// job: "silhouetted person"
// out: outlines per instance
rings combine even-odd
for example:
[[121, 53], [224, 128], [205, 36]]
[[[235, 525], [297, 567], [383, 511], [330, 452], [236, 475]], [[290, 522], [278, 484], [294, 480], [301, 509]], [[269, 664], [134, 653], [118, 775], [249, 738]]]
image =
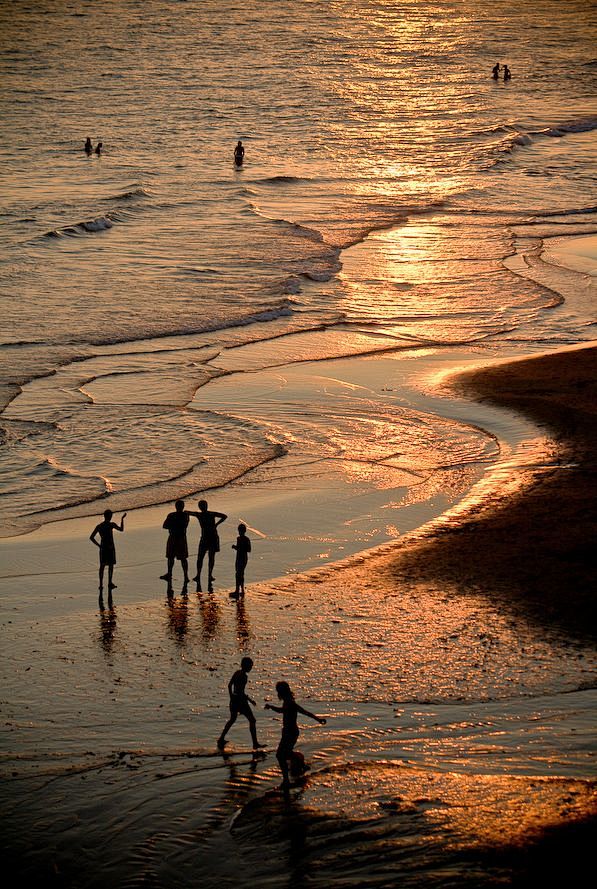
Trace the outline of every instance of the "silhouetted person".
[[194, 578], [200, 591], [201, 585], [201, 572], [205, 555], [208, 554], [208, 591], [212, 590], [215, 555], [220, 549], [219, 537], [216, 528], [227, 518], [226, 514], [208, 510], [207, 500], [198, 501], [199, 512], [189, 512], [189, 515], [195, 516], [198, 520], [201, 528], [201, 534], [198, 548], [197, 565], [197, 573]]
[[234, 150], [234, 161], [237, 166], [241, 166], [244, 160], [245, 150], [241, 140], [238, 140], [237, 144]]
[[188, 584], [188, 549], [186, 533], [189, 521], [189, 514], [184, 508], [184, 501], [178, 499], [175, 504], [175, 512], [169, 513], [162, 525], [169, 533], [166, 549], [167, 567], [167, 573], [160, 578], [166, 580], [170, 589], [172, 582], [172, 574], [175, 558], [180, 561], [183, 569], [184, 583]]
[[103, 143], [99, 141], [95, 149], [95, 154], [98, 156], [100, 156], [102, 151]]
[[[115, 530], [122, 532], [124, 531], [124, 519], [127, 513], [123, 513], [120, 525], [111, 521], [113, 514], [111, 510], [108, 509], [104, 511], [104, 521], [96, 526], [89, 538], [95, 545], [99, 547], [99, 590], [101, 595], [103, 588], [104, 567], [108, 567], [108, 590], [116, 589], [116, 585], [113, 582], [113, 570], [116, 563], [116, 556], [113, 532]], [[100, 541], [98, 542], [96, 538], [99, 534]]]
[[504, 65], [504, 70], [503, 68], [504, 73], [503, 76], [504, 82], [509, 81], [511, 78], [511, 72], [508, 66], [509, 65]]
[[499, 62], [494, 65], [494, 66], [492, 70], [492, 76], [494, 80], [497, 80], [499, 75], [500, 67], [500, 66]]
[[289, 787], [289, 770], [288, 761], [292, 756], [294, 747], [299, 736], [297, 718], [300, 713], [322, 724], [326, 724], [326, 719], [319, 717], [300, 706], [296, 701], [288, 683], [283, 680], [275, 684], [278, 697], [283, 702], [281, 707], [266, 703], [265, 708], [282, 714], [283, 721], [282, 734], [280, 742], [276, 752], [276, 756], [281, 768], [283, 777], [282, 787]]
[[248, 553], [251, 552], [251, 542], [246, 533], [246, 525], [242, 523], [238, 525], [238, 535], [236, 543], [231, 546], [236, 550], [235, 569], [235, 579], [236, 587], [234, 592], [231, 596], [236, 597], [245, 595], [244, 580], [245, 569], [248, 561]]
[[84, 148], [85, 152], [89, 155], [91, 154], [93, 150], [93, 146], [90, 137], [87, 137]]
[[249, 657], [244, 657], [241, 662], [241, 667], [233, 675], [228, 684], [228, 688], [230, 699], [230, 716], [217, 742], [218, 748], [222, 749], [226, 745], [225, 736], [235, 722], [239, 714], [245, 716], [248, 720], [254, 751], [265, 746], [259, 743], [257, 739], [255, 718], [249, 704], [255, 705], [255, 701], [247, 696], [245, 691], [249, 673], [253, 666], [253, 660]]

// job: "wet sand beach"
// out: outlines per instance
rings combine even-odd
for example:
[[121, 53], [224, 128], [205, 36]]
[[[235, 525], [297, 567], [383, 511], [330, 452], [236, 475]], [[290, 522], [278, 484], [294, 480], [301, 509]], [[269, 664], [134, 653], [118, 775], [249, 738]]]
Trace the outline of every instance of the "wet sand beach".
[[597, 429], [597, 348], [587, 347], [464, 372], [453, 382], [457, 389], [468, 391], [478, 398], [524, 413], [553, 436], [553, 451], [546, 459], [535, 462], [530, 458], [498, 469], [495, 490], [454, 522], [449, 519], [427, 539], [419, 541], [398, 558], [394, 566], [396, 581], [414, 574], [420, 579], [438, 580], [499, 597], [544, 624], [564, 627], [581, 637], [595, 638], [597, 610], [595, 597], [593, 547], [597, 528], [595, 510], [595, 445]]
[[[0, 345], [0, 793], [5, 880], [54, 889], [190, 889], [194, 887], [453, 889], [583, 885], [597, 815], [596, 745], [597, 661], [593, 582], [597, 227], [594, 194], [597, 6], [589, 0], [514, 4], [384, 2], [227, 3], [222, 0], [65, 4], [1, 4], [0, 289], [4, 322]], [[165, 518], [179, 498], [224, 514], [212, 588], [184, 582], [179, 561], [167, 586]], [[284, 792], [276, 752], [283, 727], [275, 685], [284, 679], [314, 719], [298, 717], [307, 773]], [[117, 526], [113, 594], [98, 591], [98, 551], [89, 538], [107, 508]], [[231, 707], [228, 684], [246, 656], [260, 752], [242, 714], [218, 746]], [[235, 549], [241, 523], [251, 541], [244, 598], [235, 598]], [[201, 528], [193, 515], [188, 529], [189, 575], [194, 576]], [[110, 528], [102, 526], [103, 552], [113, 562]], [[239, 141], [246, 151], [241, 167], [232, 162]]]
[[[497, 463], [454, 508], [399, 541], [311, 572], [250, 585], [246, 599], [235, 603], [220, 589], [213, 595], [190, 591], [167, 598], [155, 579], [156, 565], [141, 571], [148, 594], [143, 602], [118, 599], [96, 612], [79, 604], [91, 594], [93, 572], [62, 577], [58, 588], [50, 573], [17, 581], [48, 596], [54, 606], [28, 607], [11, 580], [1, 582], [14, 592], [3, 614], [5, 723], [3, 765], [5, 843], [10, 864], [40, 884], [67, 886], [193, 885], [199, 873], [205, 885], [288, 885], [308, 879], [315, 885], [530, 885], [538, 876], [551, 886], [570, 873], [587, 857], [595, 807], [594, 760], [595, 655], [587, 542], [594, 525], [595, 348], [590, 347], [470, 370], [441, 383], [526, 413], [545, 429], [542, 444]], [[306, 783], [282, 797], [274, 755], [280, 723], [261, 709], [283, 676], [308, 708], [329, 718], [325, 727], [304, 724], [299, 744], [311, 766]], [[256, 660], [248, 691], [257, 701], [258, 732], [269, 748], [263, 758], [251, 757], [246, 723], [231, 730], [229, 754], [219, 755], [214, 746], [227, 711], [225, 685], [244, 653]], [[68, 542], [53, 549], [66, 560]]]

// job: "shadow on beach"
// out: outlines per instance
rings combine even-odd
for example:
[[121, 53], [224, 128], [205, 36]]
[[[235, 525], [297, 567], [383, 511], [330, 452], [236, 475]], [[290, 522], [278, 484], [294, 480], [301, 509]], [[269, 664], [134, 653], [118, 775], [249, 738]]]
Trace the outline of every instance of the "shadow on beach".
[[597, 601], [594, 594], [593, 542], [597, 531], [595, 465], [595, 443], [597, 439], [597, 348], [584, 348], [504, 364], [462, 374], [456, 380], [457, 387], [493, 403], [525, 413], [555, 436], [556, 452], [545, 464], [516, 467], [518, 491], [508, 495], [498, 491], [463, 515], [399, 551], [389, 569], [395, 584], [439, 582], [461, 593], [485, 594], [540, 624], [564, 631], [583, 641], [597, 639]]
[[[16, 870], [37, 886], [59, 887], [111, 885], [177, 887], [195, 887], [200, 873], [202, 886], [341, 886], [351, 889], [372, 885], [438, 889], [450, 885], [468, 889], [507, 885], [516, 887], [582, 885], [592, 858], [591, 840], [597, 819], [585, 816], [596, 791], [583, 781], [490, 775], [472, 776], [407, 767], [394, 763], [349, 763], [316, 772], [301, 789], [292, 789], [287, 796], [266, 787], [267, 763], [225, 761], [215, 768], [208, 760], [180, 757], [162, 761], [161, 757], [133, 754], [119, 757], [95, 770], [47, 787], [45, 802], [59, 802], [66, 787], [71, 793], [71, 816], [62, 811], [51, 850], [40, 856], [33, 851], [44, 846], [51, 819], [39, 807], [42, 799], [33, 800], [34, 820], [29, 834], [17, 834], [8, 820], [7, 839]], [[102, 799], [102, 818], [84, 822], [72, 817], [75, 811], [84, 812], [91, 799]], [[199, 774], [206, 776], [197, 795]], [[2, 808], [11, 809], [8, 796]]]

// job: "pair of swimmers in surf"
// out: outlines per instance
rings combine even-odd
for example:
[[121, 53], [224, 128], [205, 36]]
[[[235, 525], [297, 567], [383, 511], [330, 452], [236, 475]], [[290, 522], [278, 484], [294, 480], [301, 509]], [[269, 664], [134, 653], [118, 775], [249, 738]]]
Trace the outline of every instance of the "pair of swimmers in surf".
[[[304, 756], [293, 749], [299, 737], [298, 714], [302, 714], [322, 724], [326, 724], [326, 719], [310, 712], [297, 703], [289, 684], [285, 681], [276, 682], [276, 694], [283, 705], [277, 706], [266, 702], [264, 709], [282, 714], [282, 732], [276, 755], [283, 777], [282, 786], [285, 790], [290, 784], [290, 773], [297, 777], [305, 771]], [[224, 750], [226, 735], [240, 714], [248, 720], [254, 752], [262, 749], [265, 745], [258, 743], [255, 717], [249, 705], [257, 703], [246, 694], [246, 687], [249, 673], [253, 666], [253, 660], [249, 657], [243, 657], [239, 670], [234, 673], [228, 684], [230, 716], [216, 744], [220, 750]]]
[[102, 142], [98, 142], [97, 146], [94, 148], [90, 137], [87, 137], [84, 148], [85, 151], [88, 156], [94, 153], [99, 156], [102, 150], [103, 144]]
[[[511, 72], [508, 65], [503, 65], [503, 80], [508, 82], [511, 78]], [[500, 66], [499, 62], [495, 64], [492, 70], [492, 76], [494, 80], [498, 80], [500, 71]]]

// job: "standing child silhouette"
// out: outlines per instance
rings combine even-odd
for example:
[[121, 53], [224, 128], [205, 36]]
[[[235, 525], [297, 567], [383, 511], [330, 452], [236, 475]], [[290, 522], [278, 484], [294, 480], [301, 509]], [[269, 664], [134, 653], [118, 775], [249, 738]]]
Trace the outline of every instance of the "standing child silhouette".
[[[108, 590], [116, 589], [116, 585], [113, 582], [113, 570], [116, 563], [116, 557], [114, 540], [113, 535], [114, 530], [124, 532], [124, 520], [127, 514], [123, 513], [120, 524], [119, 525], [111, 521], [113, 514], [111, 510], [108, 509], [104, 511], [104, 521], [97, 525], [90, 536], [90, 540], [99, 548], [99, 590], [101, 594], [103, 590], [103, 582], [104, 570], [107, 565], [108, 569]], [[98, 542], [96, 538], [99, 534], [100, 541]]]
[[171, 590], [173, 568], [175, 559], [179, 560], [183, 569], [184, 584], [188, 584], [188, 549], [186, 533], [189, 521], [189, 513], [184, 508], [184, 501], [178, 499], [175, 503], [175, 511], [168, 514], [163, 524], [163, 528], [168, 530], [169, 534], [166, 548], [167, 568], [166, 574], [161, 575], [161, 579], [166, 580], [168, 584], [168, 590]]
[[201, 532], [197, 557], [197, 573], [193, 580], [198, 584], [198, 591], [201, 591], [201, 572], [205, 555], [208, 555], [208, 592], [212, 592], [214, 579], [213, 572], [216, 553], [220, 551], [220, 543], [217, 528], [226, 519], [228, 515], [214, 511], [208, 510], [208, 504], [206, 500], [200, 500], [198, 504], [199, 512], [189, 512], [189, 515], [197, 518], [200, 524]]
[[236, 587], [234, 593], [230, 594], [234, 598], [245, 595], [244, 578], [244, 574], [248, 559], [248, 553], [251, 552], [251, 541], [246, 534], [247, 529], [245, 524], [241, 523], [238, 526], [238, 535], [236, 543], [231, 546], [236, 550], [235, 569], [235, 577]]

